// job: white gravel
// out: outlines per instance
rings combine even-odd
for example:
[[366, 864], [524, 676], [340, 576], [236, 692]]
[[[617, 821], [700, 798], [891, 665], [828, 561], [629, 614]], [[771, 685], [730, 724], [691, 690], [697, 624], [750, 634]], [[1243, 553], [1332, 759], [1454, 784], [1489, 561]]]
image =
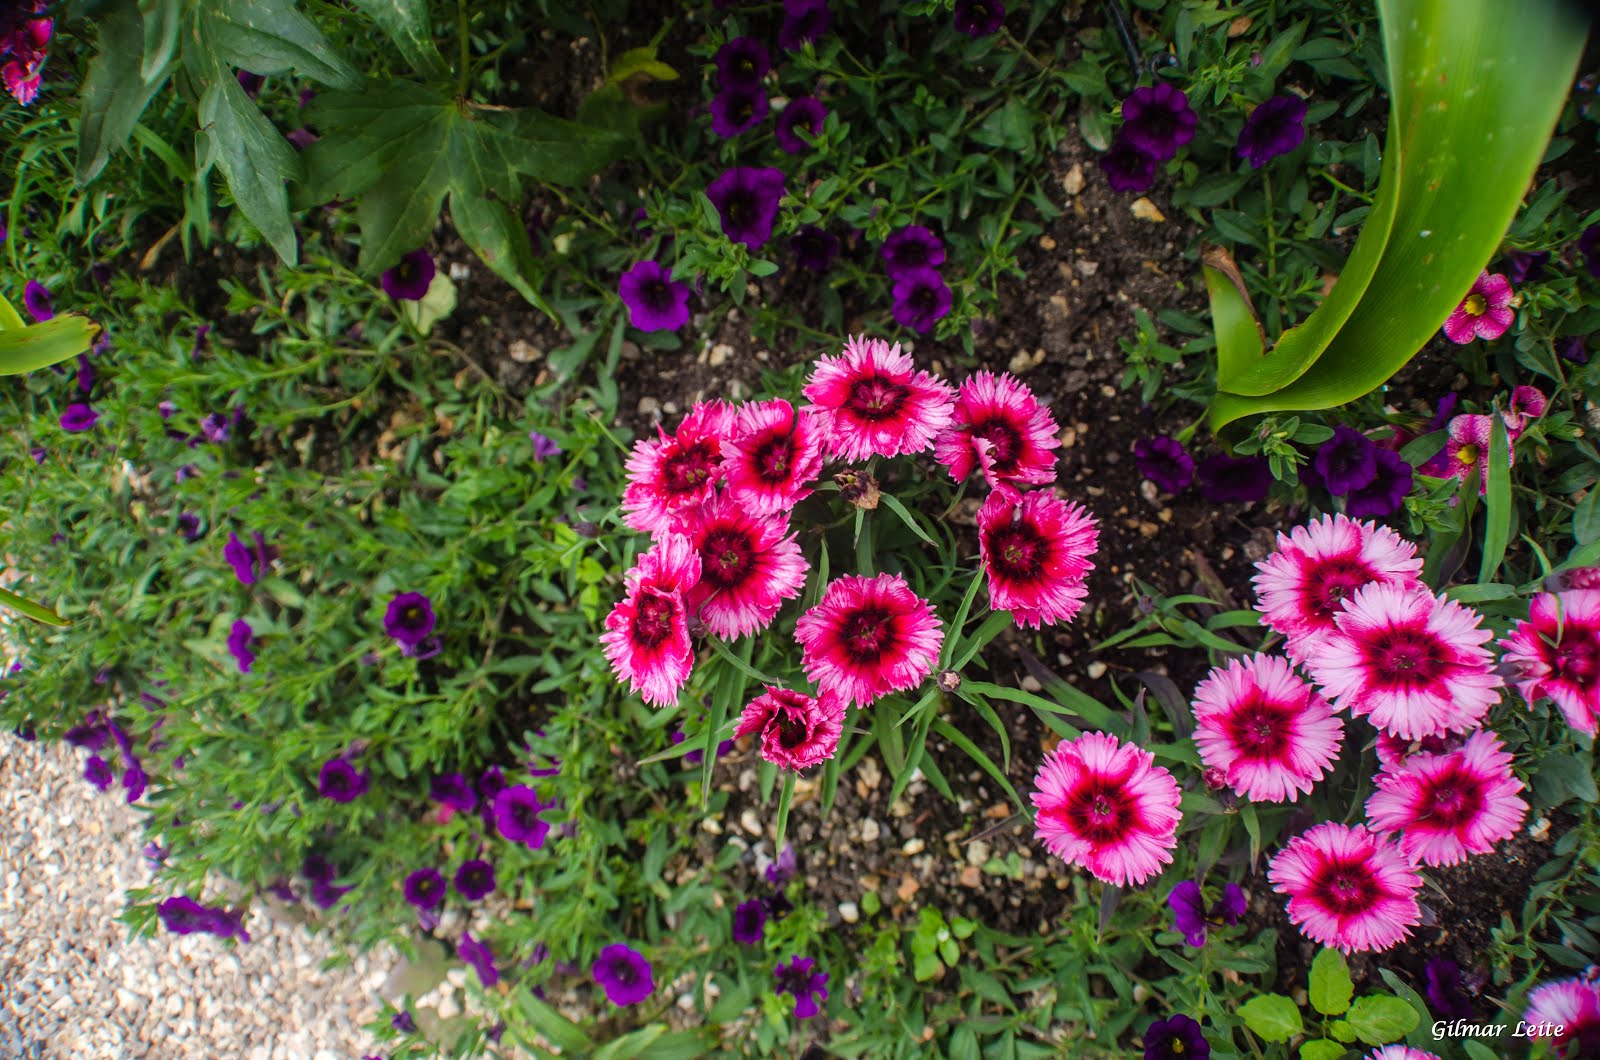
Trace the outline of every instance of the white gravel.
[[149, 884], [138, 814], [121, 801], [120, 787], [98, 794], [81, 777], [81, 755], [67, 745], [24, 744], [8, 732], [0, 735], [0, 1056], [10, 1060], [189, 1060], [355, 1060], [380, 1051], [362, 1026], [379, 1012], [378, 993], [395, 962], [390, 954], [352, 955], [350, 965], [327, 972], [320, 968], [336, 951], [330, 942], [258, 905], [246, 922], [253, 941], [233, 946], [205, 934], [129, 940], [126, 926], [116, 919], [127, 888]]

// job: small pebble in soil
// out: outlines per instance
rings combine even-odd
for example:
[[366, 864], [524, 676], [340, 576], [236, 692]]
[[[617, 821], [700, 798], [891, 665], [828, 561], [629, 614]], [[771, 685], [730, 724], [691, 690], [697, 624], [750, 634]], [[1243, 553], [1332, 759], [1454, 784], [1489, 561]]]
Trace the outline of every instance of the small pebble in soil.
[[1107, 665], [1101, 661], [1096, 661], [1089, 664], [1087, 668], [1087, 675], [1093, 680], [1097, 680], [1104, 676], [1107, 671]]
[[860, 917], [859, 908], [855, 902], [845, 901], [838, 904], [838, 909], [841, 919], [846, 923], [854, 924], [858, 922]]

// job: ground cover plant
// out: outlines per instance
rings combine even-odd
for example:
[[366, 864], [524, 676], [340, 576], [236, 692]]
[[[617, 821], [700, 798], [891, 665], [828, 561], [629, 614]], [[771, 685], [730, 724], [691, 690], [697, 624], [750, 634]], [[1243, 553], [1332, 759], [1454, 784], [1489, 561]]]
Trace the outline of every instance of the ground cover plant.
[[[408, 958], [376, 1033], [382, 1055], [1384, 1057], [1586, 1056], [1600, 1049], [1600, 817], [1593, 744], [1600, 718], [1599, 193], [1597, 67], [1568, 8], [1345, 2], [709, 4], [48, 3], [28, 1], [0, 17], [6, 103], [5, 440], [7, 659], [0, 718], [18, 739], [63, 739], [81, 750], [85, 782], [145, 813], [154, 881], [128, 897], [128, 929], [245, 944], [261, 909]], [[1418, 133], [1414, 116], [1440, 104], [1510, 108], [1526, 170], [1417, 165], [1460, 146], [1450, 122]], [[1418, 89], [1408, 78], [1486, 42], [1520, 58], [1504, 83]], [[462, 966], [473, 984], [466, 1010], [442, 1013], [434, 986]], [[1370, 300], [1427, 288], [1392, 335]]]

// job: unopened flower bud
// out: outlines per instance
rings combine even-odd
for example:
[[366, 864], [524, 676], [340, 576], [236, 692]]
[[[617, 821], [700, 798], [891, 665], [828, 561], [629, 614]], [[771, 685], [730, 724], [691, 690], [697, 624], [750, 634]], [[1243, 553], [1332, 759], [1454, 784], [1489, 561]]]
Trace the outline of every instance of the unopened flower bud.
[[950, 693], [957, 691], [961, 684], [961, 676], [954, 670], [945, 669], [939, 672], [936, 678], [938, 687], [945, 692]]
[[1216, 767], [1211, 767], [1203, 771], [1202, 778], [1207, 787], [1213, 790], [1222, 790], [1228, 786], [1225, 771]]
[[874, 510], [879, 504], [880, 492], [877, 481], [872, 475], [864, 471], [847, 470], [834, 475], [834, 481], [839, 487], [841, 498], [858, 508], [865, 510]]
[[582, 537], [593, 539], [599, 537], [601, 533], [601, 527], [593, 521], [584, 520], [572, 524], [573, 530]]

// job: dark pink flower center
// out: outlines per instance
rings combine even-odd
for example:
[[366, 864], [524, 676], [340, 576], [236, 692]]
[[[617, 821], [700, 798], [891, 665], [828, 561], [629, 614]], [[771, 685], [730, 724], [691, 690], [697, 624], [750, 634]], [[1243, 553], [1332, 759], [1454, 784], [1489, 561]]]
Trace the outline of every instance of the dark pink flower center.
[[1256, 760], [1274, 760], [1280, 758], [1286, 750], [1293, 721], [1301, 711], [1286, 704], [1264, 700], [1256, 694], [1229, 716], [1226, 722], [1226, 731], [1232, 743], [1245, 757]]
[[1018, 521], [998, 528], [989, 535], [990, 564], [1006, 580], [1024, 582], [1041, 578], [1043, 565], [1050, 553], [1050, 543], [1034, 524], [1026, 521]]
[[895, 644], [896, 638], [892, 613], [884, 609], [875, 607], [863, 607], [848, 614], [841, 623], [839, 638], [843, 648], [853, 661], [860, 663], [875, 663]]
[[1473, 821], [1483, 808], [1485, 801], [1482, 786], [1475, 777], [1454, 768], [1424, 783], [1418, 816], [1419, 820], [1447, 829], [1453, 829]]
[[633, 627], [633, 639], [639, 645], [646, 648], [654, 648], [671, 635], [678, 608], [670, 597], [646, 590], [639, 603]]
[[780, 745], [786, 749], [791, 750], [805, 742], [810, 734], [804, 717], [800, 712], [789, 708], [780, 708], [774, 720], [777, 726]]
[[708, 535], [700, 549], [702, 560], [702, 577], [723, 589], [735, 587], [743, 581], [751, 571], [754, 554], [754, 545], [747, 533], [735, 527], [722, 527], [714, 530]]
[[774, 433], [761, 443], [752, 453], [752, 464], [758, 478], [770, 484], [783, 484], [787, 482], [791, 473], [795, 447], [793, 434]]
[[1088, 842], [1099, 845], [1119, 841], [1140, 822], [1139, 811], [1122, 788], [1098, 779], [1084, 783], [1069, 795], [1063, 814], [1070, 830]]
[[1355, 557], [1343, 556], [1330, 558], [1319, 563], [1312, 569], [1306, 581], [1306, 593], [1313, 615], [1331, 625], [1334, 615], [1343, 609], [1343, 605], [1359, 588], [1377, 579], [1377, 574]]
[[667, 458], [663, 464], [661, 474], [667, 491], [674, 495], [698, 492], [715, 474], [718, 459], [718, 455], [709, 442], [700, 441], [684, 447]]
[[1391, 629], [1370, 638], [1363, 645], [1365, 660], [1370, 671], [1375, 674], [1380, 684], [1391, 687], [1413, 687], [1430, 685], [1441, 677], [1448, 663], [1448, 649], [1434, 635], [1421, 628]]
[[874, 374], [858, 379], [852, 383], [843, 407], [859, 418], [873, 422], [891, 419], [900, 413], [910, 398], [909, 388], [882, 375]]
[[[1557, 645], [1553, 653], [1552, 669], [1557, 677], [1586, 688], [1595, 684], [1600, 677], [1600, 643], [1591, 631], [1575, 631], [1569, 628], [1563, 642]], [[1581, 632], [1581, 638], [1572, 637], [1573, 632]]]
[[1352, 916], [1368, 911], [1383, 893], [1370, 868], [1363, 862], [1351, 862], [1333, 861], [1321, 870], [1311, 884], [1308, 895], [1320, 905], [1340, 916]]
[[971, 431], [973, 438], [984, 438], [991, 445], [990, 458], [995, 471], [1008, 472], [1014, 469], [1021, 456], [1022, 446], [1022, 436], [1012, 424], [1003, 418], [993, 417], [973, 425]]

